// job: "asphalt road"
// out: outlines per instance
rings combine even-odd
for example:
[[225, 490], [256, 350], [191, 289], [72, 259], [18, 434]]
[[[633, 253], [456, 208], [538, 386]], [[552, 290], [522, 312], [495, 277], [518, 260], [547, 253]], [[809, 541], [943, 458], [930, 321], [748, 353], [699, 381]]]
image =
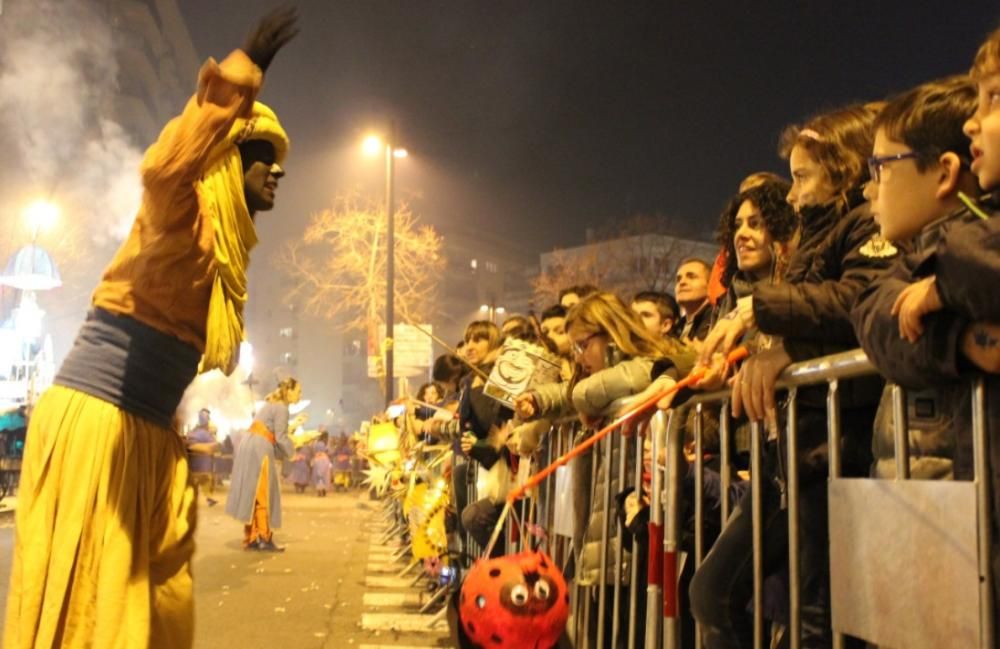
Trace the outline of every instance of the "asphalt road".
[[[393, 631], [400, 621], [413, 623], [417, 601], [426, 600], [426, 589], [394, 583], [376, 586], [365, 585], [372, 577], [392, 583], [392, 573], [406, 566], [388, 564], [388, 554], [393, 548], [378, 545], [384, 525], [380, 521], [381, 502], [371, 501], [362, 492], [330, 493], [326, 498], [283, 492], [283, 528], [274, 534], [278, 544], [286, 546], [286, 552], [274, 555], [241, 550], [242, 525], [224, 515], [224, 493], [215, 495], [221, 502], [213, 507], [206, 506], [204, 496], [200, 500], [195, 561], [196, 648], [296, 648], [329, 649], [358, 646], [364, 649], [438, 647], [450, 646], [443, 633]], [[6, 601], [14, 526], [9, 516], [0, 516], [0, 601]]]

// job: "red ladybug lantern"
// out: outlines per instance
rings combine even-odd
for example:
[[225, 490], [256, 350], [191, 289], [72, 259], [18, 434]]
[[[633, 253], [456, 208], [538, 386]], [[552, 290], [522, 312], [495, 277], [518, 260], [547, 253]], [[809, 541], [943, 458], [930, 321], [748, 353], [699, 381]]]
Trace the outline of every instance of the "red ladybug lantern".
[[569, 613], [569, 593], [564, 577], [548, 555], [542, 552], [525, 552], [493, 559], [477, 561], [467, 574], [461, 589], [458, 605], [461, 627], [467, 637], [479, 647], [494, 649], [553, 649], [563, 634]]

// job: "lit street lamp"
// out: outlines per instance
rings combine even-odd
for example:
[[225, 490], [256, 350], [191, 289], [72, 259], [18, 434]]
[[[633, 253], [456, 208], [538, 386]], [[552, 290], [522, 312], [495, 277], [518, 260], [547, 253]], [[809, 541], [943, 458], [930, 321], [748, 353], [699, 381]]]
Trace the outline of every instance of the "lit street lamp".
[[490, 304], [482, 304], [480, 307], [480, 312], [486, 313], [489, 321], [495, 324], [496, 322], [496, 316], [502, 316], [507, 312], [504, 306], [496, 306], [492, 300]]
[[[386, 169], [387, 257], [386, 271], [387, 275], [386, 304], [386, 336], [391, 340], [394, 335], [394, 164], [395, 158], [404, 158], [408, 155], [406, 149], [395, 149], [396, 133], [395, 123], [391, 123], [388, 139], [384, 141], [376, 135], [370, 135], [364, 140], [363, 149], [367, 155], [373, 156], [384, 150]], [[387, 407], [393, 400], [394, 388], [393, 344], [388, 344], [385, 353], [385, 398]]]

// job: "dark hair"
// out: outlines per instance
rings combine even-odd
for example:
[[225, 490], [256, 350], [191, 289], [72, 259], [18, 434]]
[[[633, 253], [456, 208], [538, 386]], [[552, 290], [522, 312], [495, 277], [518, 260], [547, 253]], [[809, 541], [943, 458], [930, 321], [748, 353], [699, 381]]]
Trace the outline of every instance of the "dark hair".
[[977, 91], [970, 77], [962, 75], [958, 75], [925, 83], [890, 99], [875, 121], [875, 129], [883, 129], [888, 138], [908, 145], [919, 157], [915, 160], [921, 173], [945, 152], [954, 152], [964, 161], [968, 161], [970, 141], [963, 131], [965, 121], [975, 112], [977, 103]]
[[581, 285], [576, 285], [564, 288], [558, 292], [558, 300], [560, 304], [564, 296], [571, 294], [575, 294], [581, 299], [591, 294], [595, 293], [599, 290], [596, 286], [589, 284], [583, 284]]
[[435, 382], [446, 383], [458, 382], [468, 371], [466, 365], [456, 356], [452, 354], [443, 354], [435, 359], [432, 370], [432, 377]]
[[767, 182], [789, 182], [781, 176], [775, 173], [766, 171], [751, 173], [742, 180], [737, 191], [743, 192], [754, 187], [761, 185]]
[[656, 291], [643, 291], [636, 294], [632, 299], [632, 303], [641, 302], [651, 302], [656, 306], [660, 315], [661, 321], [669, 318], [676, 321], [679, 317], [680, 311], [679, 306], [674, 297], [668, 293]]
[[416, 394], [416, 400], [427, 402], [426, 395], [427, 391], [433, 388], [437, 389], [439, 393], [443, 392], [435, 382], [427, 382], [420, 386]]
[[519, 316], [516, 321], [512, 318], [504, 323], [506, 331], [503, 335], [503, 339], [507, 340], [508, 338], [521, 340], [529, 342], [537, 343], [541, 342], [539, 335], [532, 323], [526, 318]]
[[560, 304], [555, 304], [545, 309], [541, 314], [540, 321], [544, 321], [553, 318], [565, 318], [568, 312], [568, 309]]
[[700, 264], [705, 270], [710, 277], [712, 265], [704, 259], [696, 257], [688, 257], [681, 260], [677, 265], [676, 269], [678, 270], [685, 265], [692, 263]]
[[1000, 27], [989, 34], [987, 38], [979, 48], [975, 57], [973, 65], [970, 71], [970, 76], [977, 82], [983, 78], [995, 73], [1000, 72]]
[[489, 349], [492, 350], [499, 347], [501, 337], [499, 328], [493, 322], [482, 320], [471, 322], [466, 328], [464, 338], [465, 341], [486, 339], [489, 343]]
[[793, 208], [785, 199], [791, 185], [786, 181], [781, 180], [777, 182], [769, 181], [741, 192], [730, 201], [721, 216], [716, 240], [723, 246], [727, 253], [726, 264], [722, 280], [724, 285], [729, 285], [738, 268], [734, 239], [736, 230], [735, 219], [741, 205], [748, 200], [760, 211], [766, 230], [774, 241], [785, 243], [793, 238], [799, 226], [799, 220]]
[[515, 327], [527, 324], [530, 326], [530, 322], [527, 317], [519, 314], [515, 314], [505, 319], [500, 326], [501, 333], [509, 327]]
[[871, 155], [874, 137], [874, 120], [883, 105], [882, 101], [852, 105], [812, 117], [801, 125], [789, 125], [782, 133], [779, 144], [779, 152], [782, 158], [789, 158], [794, 147], [798, 146], [807, 151], [810, 155], [825, 171], [834, 190], [844, 205], [848, 203], [847, 194], [868, 180], [867, 158]]

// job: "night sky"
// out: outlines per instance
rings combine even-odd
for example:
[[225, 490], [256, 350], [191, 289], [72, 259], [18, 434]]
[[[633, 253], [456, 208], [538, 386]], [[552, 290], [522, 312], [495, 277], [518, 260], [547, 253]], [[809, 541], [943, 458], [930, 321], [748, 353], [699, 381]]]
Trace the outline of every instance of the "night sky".
[[[642, 211], [672, 215], [708, 236], [737, 181], [750, 171], [785, 169], [774, 149], [782, 127], [817, 111], [852, 101], [877, 99], [930, 78], [966, 70], [983, 36], [1000, 21], [997, 2], [939, 2], [721, 3], [637, 2], [335, 1], [301, 1], [302, 33], [275, 59], [261, 99], [276, 108], [292, 138], [293, 149], [279, 207], [290, 234], [335, 193], [352, 189], [378, 191], [380, 167], [361, 159], [356, 144], [370, 127], [397, 120], [403, 145], [414, 155], [399, 167], [399, 192], [430, 223], [502, 232], [539, 251], [582, 242], [585, 230]], [[224, 56], [274, 2], [259, 0], [179, 0], [200, 56]]]

